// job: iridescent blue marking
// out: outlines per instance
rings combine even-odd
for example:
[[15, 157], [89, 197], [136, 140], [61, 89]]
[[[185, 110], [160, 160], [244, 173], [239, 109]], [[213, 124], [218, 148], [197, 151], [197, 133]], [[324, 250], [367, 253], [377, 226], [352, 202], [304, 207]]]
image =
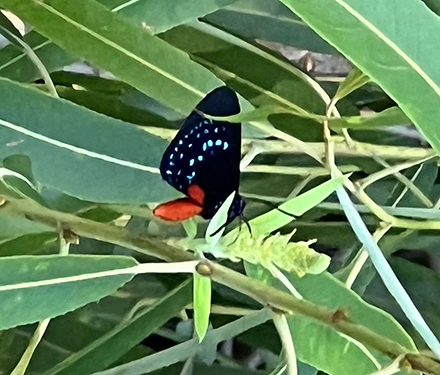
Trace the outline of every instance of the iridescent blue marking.
[[171, 154], [170, 155], [170, 159], [173, 159], [174, 155], [173, 153]]
[[218, 133], [218, 128], [215, 128], [214, 131], [216, 133]]
[[227, 141], [225, 141], [223, 145], [223, 149], [226, 150], [227, 149], [229, 145]]
[[213, 145], [213, 141], [212, 140], [208, 140], [207, 145], [208, 143], [208, 147], [212, 147]]
[[198, 158], [199, 161], [202, 161], [203, 160], [203, 156], [201, 155], [199, 155]]
[[167, 169], [166, 174], [167, 174], [171, 175], [172, 173], [172, 171], [168, 170]]
[[188, 148], [191, 148], [193, 144], [191, 142], [188, 146]]
[[204, 131], [205, 134], [208, 134], [209, 132], [208, 128], [207, 130], [206, 128]]
[[184, 155], [183, 154], [182, 152], [180, 155], [180, 159], [182, 159]]
[[179, 140], [178, 144], [181, 145], [183, 144], [183, 141], [181, 140]]
[[221, 140], [217, 140], [215, 143], [216, 146], [220, 146], [222, 143], [222, 141]]
[[203, 148], [202, 146], [204, 152], [205, 150], [206, 152], [207, 146], [206, 141], [204, 144], [203, 142]]
[[189, 163], [190, 166], [193, 166], [195, 161], [194, 159], [191, 159]]

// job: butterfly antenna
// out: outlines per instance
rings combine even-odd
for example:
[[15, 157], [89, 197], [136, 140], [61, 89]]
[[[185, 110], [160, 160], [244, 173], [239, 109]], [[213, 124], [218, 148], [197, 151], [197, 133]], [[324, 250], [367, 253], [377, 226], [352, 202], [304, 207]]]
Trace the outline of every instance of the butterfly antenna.
[[215, 236], [218, 232], [224, 228], [225, 228], [228, 223], [226, 223], [224, 224], [217, 229], [212, 233], [211, 232], [210, 237]]
[[274, 208], [284, 214], [293, 218], [297, 218], [296, 217], [295, 215], [284, 210], [276, 206], [274, 206]]
[[252, 232], [251, 227], [249, 223], [249, 221], [244, 215], [240, 215], [240, 225], [242, 220], [243, 221], [247, 227], [250, 235], [252, 238]]

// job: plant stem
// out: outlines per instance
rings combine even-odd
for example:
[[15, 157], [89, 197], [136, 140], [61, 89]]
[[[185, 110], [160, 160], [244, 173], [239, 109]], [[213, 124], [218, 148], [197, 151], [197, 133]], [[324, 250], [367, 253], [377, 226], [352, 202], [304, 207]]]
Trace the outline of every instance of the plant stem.
[[[414, 369], [440, 375], [440, 364], [428, 356], [421, 353], [414, 353], [408, 354], [408, 350], [397, 343], [362, 326], [347, 319], [335, 319], [335, 312], [326, 308], [304, 300], [298, 300], [291, 295], [261, 282], [250, 278], [223, 266], [207, 261], [203, 261], [206, 272], [212, 280], [251, 297], [262, 304], [287, 313], [294, 312], [308, 316], [334, 328], [339, 331], [393, 358], [407, 354], [407, 358]], [[45, 223], [57, 230], [59, 222], [62, 228], [68, 228], [73, 232], [81, 237], [91, 238], [121, 246], [171, 262], [192, 261], [197, 260], [192, 253], [183, 251], [168, 245], [160, 241], [145, 236], [141, 237], [133, 234], [122, 228], [77, 217], [71, 214], [51, 210], [27, 199], [16, 199], [5, 197], [5, 202], [1, 209], [23, 215], [30, 219]]]
[[287, 365], [287, 375], [298, 375], [297, 366], [297, 360], [294, 345], [288, 323], [285, 315], [281, 314], [274, 314], [273, 321], [276, 329], [280, 337]]
[[39, 323], [37, 328], [33, 334], [28, 346], [27, 347], [18, 364], [11, 373], [11, 375], [22, 375], [25, 373], [34, 352], [43, 336], [50, 321], [50, 319], [45, 319]]
[[[363, 245], [349, 267], [351, 267], [351, 270], [344, 285], [350, 290], [354, 282], [362, 269], [363, 266], [368, 258], [368, 250]], [[377, 243], [380, 240], [386, 233], [390, 228], [390, 224], [386, 224], [380, 227], [374, 232], [373, 237]]]
[[[340, 156], [365, 157], [380, 157], [387, 160], [418, 160], [430, 157], [435, 157], [436, 153], [432, 149], [412, 147], [370, 144], [361, 142], [353, 141], [351, 146], [348, 145], [343, 138], [334, 136], [335, 146], [335, 155]], [[302, 148], [292, 147], [292, 144], [287, 141], [273, 140], [243, 140], [244, 144], [251, 142], [260, 148], [262, 153], [275, 154], [304, 154]], [[314, 155], [320, 155], [323, 159], [325, 152], [325, 147], [324, 143], [318, 142], [309, 142], [305, 145], [311, 150], [313, 150]]]

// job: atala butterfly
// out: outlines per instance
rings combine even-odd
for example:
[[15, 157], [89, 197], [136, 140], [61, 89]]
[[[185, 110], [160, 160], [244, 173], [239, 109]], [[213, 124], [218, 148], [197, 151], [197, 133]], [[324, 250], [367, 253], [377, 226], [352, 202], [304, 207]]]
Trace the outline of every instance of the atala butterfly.
[[242, 214], [245, 204], [238, 192], [240, 175], [241, 123], [234, 124], [209, 119], [204, 115], [219, 116], [228, 116], [237, 114], [241, 111], [236, 93], [224, 85], [211, 91], [195, 108], [182, 124], [180, 129], [165, 151], [160, 164], [160, 172], [163, 179], [173, 187], [187, 196], [160, 205], [153, 211], [155, 215], [167, 221], [180, 221], [199, 215], [206, 219], [211, 219], [229, 195], [235, 191], [234, 199], [229, 209], [226, 225]]

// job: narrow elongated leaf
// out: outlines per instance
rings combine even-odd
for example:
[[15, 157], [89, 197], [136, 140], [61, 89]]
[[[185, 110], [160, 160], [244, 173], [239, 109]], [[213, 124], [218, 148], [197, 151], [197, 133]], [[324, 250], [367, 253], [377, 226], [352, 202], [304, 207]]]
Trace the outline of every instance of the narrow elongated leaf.
[[269, 233], [278, 229], [295, 219], [293, 216], [300, 216], [307, 211], [322, 201], [335, 191], [335, 189], [341, 185], [347, 177], [343, 176], [328, 181], [311, 190], [280, 205], [278, 209], [274, 209], [250, 221], [253, 235], [259, 235]]
[[265, 322], [271, 318], [272, 312], [267, 308], [256, 313], [245, 316], [231, 323], [211, 331], [207, 333], [205, 340], [200, 345], [197, 338], [188, 341], [144, 358], [120, 366], [96, 373], [95, 375], [121, 375], [126, 374], [135, 375], [139, 375], [151, 372], [184, 360], [195, 354], [199, 350], [216, 345], [223, 341], [227, 340], [249, 329]]
[[[398, 257], [391, 257], [389, 261], [394, 271], [418, 308], [426, 318], [428, 323], [438, 337], [440, 333], [440, 320], [437, 312], [439, 308], [440, 282], [439, 276], [432, 270], [428, 268]], [[404, 316], [400, 308], [389, 293], [380, 278], [376, 276], [373, 281], [366, 289], [364, 297], [365, 299], [388, 312], [394, 316], [400, 321], [409, 332], [413, 334], [419, 345], [424, 346], [415, 330]], [[419, 287], [423, 284], [423, 288]]]
[[398, 279], [391, 268], [384, 255], [371, 234], [368, 230], [366, 225], [352, 203], [348, 194], [343, 188], [337, 188], [337, 194], [348, 220], [359, 240], [364, 246], [368, 253], [370, 259], [388, 290], [398, 303], [407, 317], [424, 340], [436, 356], [440, 357], [440, 343], [427, 324]]
[[200, 342], [205, 336], [208, 329], [211, 304], [211, 279], [203, 276], [197, 273], [194, 273], [193, 278], [193, 299], [194, 317], [194, 321], [195, 329]]
[[212, 14], [205, 17], [204, 20], [210, 23], [241, 37], [281, 43], [281, 44], [295, 47], [301, 49], [324, 53], [330, 53], [335, 54], [338, 52], [316, 34], [306, 23], [290, 12], [288, 8], [276, 0], [241, 0]]
[[193, 59], [204, 65], [238, 92], [256, 106], [267, 105], [276, 105], [310, 112], [324, 114], [326, 93], [317, 84], [301, 71], [293, 66], [250, 44], [218, 29], [201, 23], [194, 22], [189, 26], [179, 26], [159, 36], [174, 46], [190, 54]]
[[[359, 343], [341, 334], [329, 327], [305, 316], [294, 314], [288, 318], [298, 359], [332, 375], [349, 374], [367, 375], [376, 371], [383, 358], [373, 351]], [[306, 299], [318, 304], [336, 310], [341, 309], [351, 321], [357, 322], [381, 334], [387, 331], [387, 337], [391, 338], [410, 350], [414, 350], [415, 346], [411, 339], [396, 321], [388, 314], [365, 302], [355, 293], [347, 288], [339, 281], [327, 272], [316, 275], [307, 275], [301, 278], [293, 274], [286, 274], [289, 280], [299, 293]], [[284, 286], [267, 271], [260, 267], [246, 264], [247, 273], [251, 276], [262, 280], [285, 291]]]
[[172, 189], [162, 182], [157, 170], [166, 142], [133, 126], [104, 116], [62, 100], [52, 98], [38, 91], [4, 80], [0, 80], [0, 93], [4, 93], [0, 110], [0, 136], [2, 140], [0, 147], [0, 159], [12, 154], [21, 154], [28, 155], [32, 161], [32, 167], [35, 178], [41, 183], [81, 199], [99, 202], [139, 202], [158, 201], [170, 198], [173, 194]]
[[336, 118], [332, 118], [329, 122], [332, 129], [350, 128], [354, 130], [359, 129], [369, 129], [375, 127], [379, 127], [399, 125], [408, 125], [410, 121], [403, 111], [398, 107], [391, 107], [381, 112], [374, 114], [370, 116], [357, 116]]
[[122, 80], [130, 84], [151, 97], [185, 114], [189, 113], [203, 96], [213, 88], [222, 84], [213, 75], [197, 64], [189, 60], [188, 56], [146, 32], [141, 25], [137, 26], [112, 12], [93, 0], [77, 0], [73, 2], [67, 2], [63, 0], [35, 1], [23, 2], [19, 0], [1, 0], [0, 4], [34, 26], [36, 30], [73, 55], [85, 58], [95, 65], [111, 72]]
[[[305, 2], [290, 0], [280, 0], [305, 21], [319, 34], [354, 63], [393, 98], [424, 135], [437, 152], [440, 153], [440, 125], [438, 121], [440, 114], [440, 76], [436, 64], [431, 63], [437, 58], [435, 52], [440, 42], [440, 19], [419, 0], [391, 0], [387, 1], [377, 0], [366, 1], [358, 0], [314, 0]], [[322, 9], [325, 9], [325, 17], [322, 16]], [[389, 22], [391, 14], [394, 22]]]
[[[0, 50], [0, 75], [7, 78], [22, 82], [31, 82], [41, 77], [40, 71], [22, 50], [12, 45], [10, 45]], [[72, 63], [75, 60], [60, 48], [34, 31], [31, 31], [23, 37], [24, 41], [31, 47], [49, 72], [54, 71]]]
[[137, 24], [142, 24], [150, 31], [155, 34], [162, 32], [176, 26], [213, 12], [218, 9], [233, 3], [237, 0], [206, 0], [202, 1], [194, 0], [171, 0], [167, 1], [145, 0], [132, 1], [128, 0], [97, 0], [112, 10], [121, 14], [129, 18]]
[[[137, 263], [133, 258], [117, 256], [75, 256], [25, 256], [0, 258], [0, 330], [31, 323], [63, 314], [91, 302], [96, 301], [110, 294], [132, 278], [134, 274], [113, 275], [85, 280], [81, 280], [80, 276], [84, 274], [90, 274], [135, 266]], [[60, 278], [68, 278], [61, 281]], [[51, 301], [50, 305], [47, 301]]]
[[179, 313], [191, 300], [191, 281], [186, 281], [169, 292], [155, 303], [142, 311], [138, 311], [129, 319], [123, 321], [110, 331], [89, 345], [77, 352], [73, 354], [50, 370], [44, 373], [44, 375], [53, 375], [58, 374], [65, 375], [90, 374], [105, 369], [160, 327]]

